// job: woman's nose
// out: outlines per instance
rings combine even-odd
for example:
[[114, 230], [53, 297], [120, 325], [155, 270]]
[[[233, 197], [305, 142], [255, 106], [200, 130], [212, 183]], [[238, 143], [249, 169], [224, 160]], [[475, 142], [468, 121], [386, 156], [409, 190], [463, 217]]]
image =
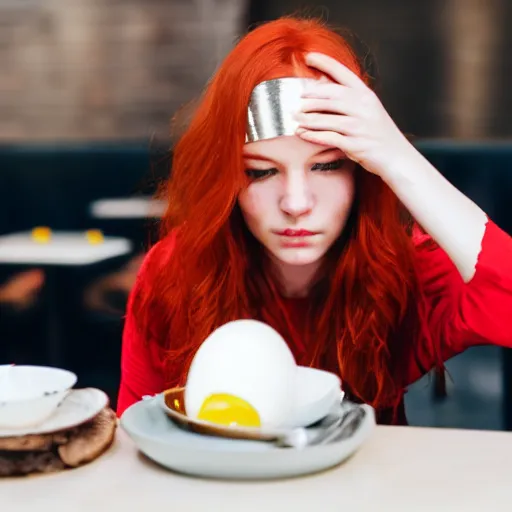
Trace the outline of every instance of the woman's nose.
[[295, 217], [299, 217], [310, 212], [313, 207], [313, 197], [305, 176], [296, 176], [289, 177], [286, 181], [280, 205], [282, 211], [287, 215]]

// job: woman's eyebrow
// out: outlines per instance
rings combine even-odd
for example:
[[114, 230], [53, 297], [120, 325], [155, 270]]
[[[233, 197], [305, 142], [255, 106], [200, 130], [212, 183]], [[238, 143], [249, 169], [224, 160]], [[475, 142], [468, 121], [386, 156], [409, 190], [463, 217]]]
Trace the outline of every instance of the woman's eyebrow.
[[333, 147], [332, 148], [328, 148], [316, 154], [313, 158], [315, 158], [331, 153], [339, 153], [341, 154], [340, 158], [346, 158], [346, 154], [341, 150], [339, 148]]
[[249, 153], [244, 153], [243, 156], [246, 159], [256, 160], [263, 161], [267, 161], [271, 162], [272, 160], [271, 158], [265, 157], [261, 155]]
[[324, 154], [336, 151], [342, 151], [335, 147], [331, 147], [323, 150], [316, 154], [315, 156], [320, 156]]
[[[266, 157], [262, 155], [251, 153], [244, 153], [242, 158], [260, 161], [265, 161], [272, 162], [273, 160], [272, 158]], [[315, 157], [332, 152], [336, 151], [340, 151], [341, 152], [338, 148], [334, 147], [332, 147], [324, 149], [315, 155]]]

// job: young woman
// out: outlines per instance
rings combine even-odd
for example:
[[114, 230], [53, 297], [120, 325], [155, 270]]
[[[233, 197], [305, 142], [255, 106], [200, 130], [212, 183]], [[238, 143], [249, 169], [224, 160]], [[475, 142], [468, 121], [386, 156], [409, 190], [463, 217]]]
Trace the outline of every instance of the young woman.
[[370, 81], [347, 41], [317, 21], [285, 18], [265, 24], [245, 36], [228, 56], [208, 86], [188, 127], [175, 148], [172, 173], [167, 189], [168, 209], [163, 219], [161, 240], [148, 253], [129, 301], [124, 336], [118, 414], [143, 396], [183, 383], [196, 349], [215, 328], [235, 318], [257, 318], [275, 327], [289, 343], [298, 363], [338, 372], [349, 397], [375, 406], [380, 423], [406, 423], [402, 400], [407, 386], [451, 357], [476, 343], [512, 346], [512, 239], [492, 222], [480, 208], [451, 185], [408, 141], [391, 119], [370, 86]]

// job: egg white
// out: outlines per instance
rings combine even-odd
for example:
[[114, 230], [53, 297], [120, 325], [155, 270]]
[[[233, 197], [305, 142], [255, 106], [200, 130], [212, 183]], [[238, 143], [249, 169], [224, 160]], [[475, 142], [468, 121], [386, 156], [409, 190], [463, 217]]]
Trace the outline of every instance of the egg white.
[[262, 427], [278, 427], [285, 424], [293, 412], [296, 382], [297, 366], [293, 355], [285, 341], [277, 332], [267, 324], [254, 320], [243, 319], [227, 323], [215, 330], [202, 344], [195, 356], [189, 371], [185, 391], [185, 405], [188, 415], [193, 418], [197, 417], [203, 403], [210, 395], [220, 393], [233, 395], [246, 401], [258, 412]]

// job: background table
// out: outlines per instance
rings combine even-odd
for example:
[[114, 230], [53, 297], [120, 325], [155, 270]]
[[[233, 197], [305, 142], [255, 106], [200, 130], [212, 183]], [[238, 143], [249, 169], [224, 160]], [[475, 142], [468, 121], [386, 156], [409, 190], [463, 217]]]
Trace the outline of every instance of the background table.
[[156, 241], [158, 237], [158, 227], [160, 219], [166, 208], [166, 202], [154, 199], [150, 196], [135, 197], [103, 198], [92, 202], [89, 206], [89, 213], [95, 224], [106, 232], [113, 235], [128, 238], [132, 243], [136, 252], [146, 251], [147, 247]]
[[0, 236], [0, 263], [17, 264], [70, 266], [92, 264], [129, 253], [132, 249], [129, 240], [119, 237], [106, 237], [102, 243], [96, 244], [90, 244], [87, 240], [84, 232], [60, 232], [52, 233], [51, 241], [47, 243], [38, 243], [33, 240], [30, 231]]
[[127, 219], [156, 217], [160, 217], [164, 212], [166, 204], [162, 201], [154, 200], [149, 197], [141, 197], [137, 198], [115, 198], [101, 199], [93, 202], [90, 206], [90, 213], [93, 218], [106, 219]]
[[57, 474], [29, 478], [0, 480], [0, 499], [3, 509], [13, 512], [48, 510], [55, 512], [113, 510], [123, 511], [168, 510], [227, 512], [271, 512], [275, 511], [312, 512], [413, 512], [434, 511], [439, 512], [510, 511], [512, 500], [511, 470], [512, 452], [512, 435], [508, 433], [404, 427], [378, 427], [373, 435], [355, 456], [339, 467], [315, 475], [282, 481], [254, 482], [234, 482], [206, 480], [178, 475], [159, 467], [138, 454], [131, 440], [120, 430], [115, 444], [110, 451], [91, 464], [75, 470]]
[[0, 236], [0, 264], [6, 264], [23, 268], [27, 266], [43, 268], [46, 276], [44, 291], [46, 302], [46, 364], [57, 366], [62, 364], [64, 344], [62, 330], [63, 319], [59, 304], [59, 294], [57, 290], [57, 274], [62, 267], [72, 267], [89, 266], [100, 263], [129, 254], [132, 249], [132, 243], [127, 239], [120, 237], [106, 237], [102, 243], [96, 244], [90, 244], [83, 232], [53, 232], [49, 243], [36, 243], [32, 238], [30, 231]]

